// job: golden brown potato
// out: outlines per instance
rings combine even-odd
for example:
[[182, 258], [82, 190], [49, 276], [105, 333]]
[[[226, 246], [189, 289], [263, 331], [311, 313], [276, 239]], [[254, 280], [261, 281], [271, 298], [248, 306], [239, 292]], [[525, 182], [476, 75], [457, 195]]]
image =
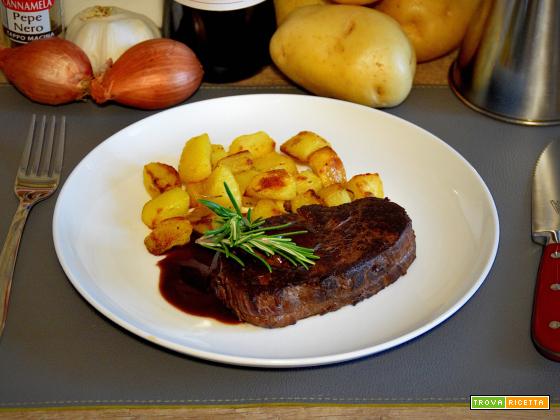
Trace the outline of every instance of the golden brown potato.
[[287, 213], [284, 208], [284, 202], [280, 200], [264, 199], [260, 199], [255, 206], [252, 211], [251, 216], [253, 220], [260, 218], [264, 219], [275, 216]]
[[297, 194], [301, 194], [309, 190], [312, 190], [316, 192], [323, 188], [321, 180], [311, 169], [307, 169], [295, 175], [296, 184], [296, 188]]
[[297, 166], [294, 160], [290, 157], [280, 153], [273, 151], [254, 160], [254, 166], [257, 171], [263, 172], [275, 169], [284, 169], [292, 174], [296, 174], [298, 171]]
[[242, 199], [241, 204], [242, 202], [242, 207], [246, 209], [255, 207], [259, 200], [259, 198], [246, 196], [243, 196]]
[[227, 156], [227, 152], [224, 147], [223, 145], [216, 144], [212, 144], [211, 147], [211, 161], [212, 167], [213, 169], [216, 165], [218, 161]]
[[283, 74], [299, 85], [317, 95], [336, 98], [378, 108], [395, 106], [403, 102], [409, 94], [412, 87], [416, 66], [416, 58], [414, 48], [401, 27], [393, 18], [372, 8], [353, 5], [334, 4], [302, 7], [293, 11], [277, 29], [270, 42], [270, 51], [273, 61]]
[[295, 198], [291, 200], [290, 205], [290, 212], [296, 213], [299, 208], [306, 205], [319, 204], [323, 204], [322, 200], [317, 193], [313, 190], [309, 190], [302, 193], [298, 193]]
[[235, 174], [235, 177], [238, 183], [239, 189], [241, 194], [244, 195], [249, 184], [253, 177], [260, 173], [260, 172], [255, 169], [249, 169], [249, 170]]
[[174, 167], [160, 162], [152, 162], [144, 166], [143, 173], [143, 179], [145, 188], [152, 198], [170, 189], [182, 186], [181, 185], [181, 181], [178, 172]]
[[155, 227], [145, 239], [144, 243], [149, 252], [155, 255], [160, 255], [175, 246], [183, 245], [189, 242], [192, 231], [192, 224], [184, 217], [176, 217], [164, 220]]
[[343, 185], [339, 184], [331, 184], [318, 192], [318, 194], [326, 205], [330, 207], [336, 206], [347, 203], [351, 202], [352, 198], [351, 194]]
[[242, 172], [247, 171], [253, 167], [253, 157], [250, 151], [245, 150], [233, 154], [229, 154], [217, 162], [217, 166], [226, 166], [235, 174]]
[[194, 209], [188, 214], [187, 218], [191, 224], [195, 232], [202, 234], [209, 230], [217, 228], [218, 226], [216, 222], [217, 217], [211, 210], [204, 206], [201, 206]]
[[333, 0], [334, 3], [342, 4], [357, 5], [370, 5], [380, 0]]
[[342, 184], [346, 182], [346, 174], [344, 166], [341, 160], [335, 151], [330, 147], [324, 147], [314, 152], [309, 158], [309, 164], [314, 173], [320, 178], [324, 187], [334, 184]]
[[181, 155], [178, 169], [180, 177], [183, 183], [196, 182], [203, 180], [209, 176], [212, 171], [211, 155], [212, 151], [210, 140], [208, 135], [206, 133], [192, 138], [187, 141], [184, 147]]
[[281, 24], [292, 11], [300, 7], [312, 5], [330, 4], [329, 0], [274, 0], [274, 4], [277, 26]]
[[214, 170], [206, 181], [206, 194], [209, 200], [228, 208], [233, 208], [233, 205], [225, 189], [224, 183], [226, 182], [234, 198], [238, 204], [241, 202], [241, 194], [236, 179], [230, 169], [224, 166], [218, 165]]
[[346, 188], [351, 191], [353, 195], [353, 199], [358, 199], [366, 197], [373, 197], [382, 198], [384, 197], [383, 184], [381, 178], [378, 173], [371, 174], [371, 173], [354, 175], [346, 184]]
[[193, 183], [189, 183], [185, 184], [185, 188], [190, 198], [190, 206], [194, 208], [201, 205], [198, 200], [203, 199], [208, 199], [206, 192], [206, 187], [205, 180], [199, 182]]
[[229, 148], [229, 155], [234, 154], [246, 150], [250, 152], [255, 159], [266, 154], [274, 150], [275, 148], [275, 142], [268, 134], [263, 131], [239, 136], [233, 140]]
[[414, 46], [418, 62], [425, 62], [442, 56], [452, 51], [458, 47], [465, 35], [467, 27], [479, 4], [479, 0], [383, 0], [374, 7], [379, 11], [383, 12], [397, 20]]
[[157, 224], [166, 219], [177, 217], [186, 216], [189, 210], [190, 198], [188, 193], [180, 188], [174, 188], [157, 196], [146, 203], [143, 207], [141, 217], [144, 224], [150, 228], [154, 228]]
[[284, 200], [292, 200], [296, 195], [296, 185], [294, 177], [290, 173], [282, 169], [277, 170], [273, 170], [261, 173], [252, 178], [246, 190], [246, 195], [263, 199]]
[[284, 153], [302, 162], [307, 163], [310, 155], [314, 152], [322, 148], [330, 145], [327, 140], [315, 133], [310, 131], [302, 131], [292, 137], [281, 145], [280, 150]]

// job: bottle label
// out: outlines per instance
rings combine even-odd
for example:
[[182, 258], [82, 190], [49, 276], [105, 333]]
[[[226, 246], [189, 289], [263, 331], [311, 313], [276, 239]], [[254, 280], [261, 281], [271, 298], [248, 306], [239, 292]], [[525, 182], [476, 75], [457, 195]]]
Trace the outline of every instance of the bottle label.
[[7, 36], [14, 41], [22, 43], [26, 43], [38, 39], [51, 37], [55, 35], [51, 28], [50, 11], [56, 0], [1, 0], [3, 6], [2, 11], [2, 15], [4, 31]]
[[212, 11], [229, 11], [241, 9], [250, 7], [261, 3], [266, 0], [175, 0], [176, 2], [195, 9], [205, 10]]

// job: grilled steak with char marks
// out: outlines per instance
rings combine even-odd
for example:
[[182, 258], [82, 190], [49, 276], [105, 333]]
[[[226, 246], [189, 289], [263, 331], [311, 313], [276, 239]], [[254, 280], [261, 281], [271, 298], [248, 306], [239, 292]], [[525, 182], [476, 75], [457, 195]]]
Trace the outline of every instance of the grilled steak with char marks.
[[287, 326], [303, 318], [336, 310], [346, 305], [355, 304], [375, 294], [405, 274], [408, 268], [415, 258], [415, 236], [410, 219], [403, 208], [387, 199], [365, 198], [335, 207], [313, 205], [301, 207], [296, 214], [287, 214], [267, 219], [267, 225], [277, 225], [289, 222], [295, 223], [285, 231], [308, 230], [306, 234], [292, 237], [297, 244], [314, 249], [319, 258], [309, 270], [274, 256], [268, 259], [272, 269], [271, 274], [262, 263], [252, 258], [245, 258], [245, 268], [220, 254], [212, 281], [212, 287], [218, 297], [242, 320], [258, 326], [273, 328]]

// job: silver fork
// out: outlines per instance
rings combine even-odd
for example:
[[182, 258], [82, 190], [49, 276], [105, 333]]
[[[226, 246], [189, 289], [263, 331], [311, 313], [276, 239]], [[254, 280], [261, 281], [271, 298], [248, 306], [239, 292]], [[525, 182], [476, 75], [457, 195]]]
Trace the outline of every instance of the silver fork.
[[13, 274], [19, 246], [27, 217], [34, 204], [50, 196], [58, 187], [62, 168], [65, 134], [65, 116], [61, 117], [58, 122], [55, 115], [48, 119], [45, 115], [40, 119], [33, 115], [17, 174], [14, 187], [15, 193], [20, 201], [11, 224], [2, 250], [0, 254], [0, 338], [3, 331], [6, 320]]

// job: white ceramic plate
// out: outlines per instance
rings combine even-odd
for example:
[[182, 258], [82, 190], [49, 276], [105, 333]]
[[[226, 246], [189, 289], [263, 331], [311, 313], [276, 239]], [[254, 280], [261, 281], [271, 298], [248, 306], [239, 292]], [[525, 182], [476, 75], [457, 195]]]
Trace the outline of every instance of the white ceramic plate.
[[[435, 327], [459, 309], [475, 292], [484, 280], [495, 258], [499, 235], [498, 217], [492, 197], [480, 176], [456, 151], [428, 132], [408, 122], [380, 111], [346, 102], [310, 96], [261, 94], [220, 98], [177, 107], [146, 118], [113, 135], [88, 154], [69, 176], [58, 198], [53, 221], [54, 241], [58, 257], [69, 279], [82, 296], [105, 316], [137, 335], [167, 348], [204, 359], [245, 366], [292, 367], [334, 363], [377, 353], [407, 341]], [[264, 129], [280, 143], [301, 130], [313, 130], [328, 139], [342, 158], [349, 175], [367, 172], [380, 172], [387, 196], [404, 207], [410, 215], [417, 238], [417, 258], [405, 276], [370, 299], [325, 315], [312, 317], [285, 328], [269, 330], [248, 325], [227, 325], [207, 318], [188, 315], [170, 305], [159, 295], [157, 259], [146, 251], [142, 241], [149, 230], [140, 221], [140, 209], [149, 198], [142, 184], [142, 166], [154, 160], [176, 165], [186, 139], [207, 131], [214, 143], [229, 144], [234, 137]]]

